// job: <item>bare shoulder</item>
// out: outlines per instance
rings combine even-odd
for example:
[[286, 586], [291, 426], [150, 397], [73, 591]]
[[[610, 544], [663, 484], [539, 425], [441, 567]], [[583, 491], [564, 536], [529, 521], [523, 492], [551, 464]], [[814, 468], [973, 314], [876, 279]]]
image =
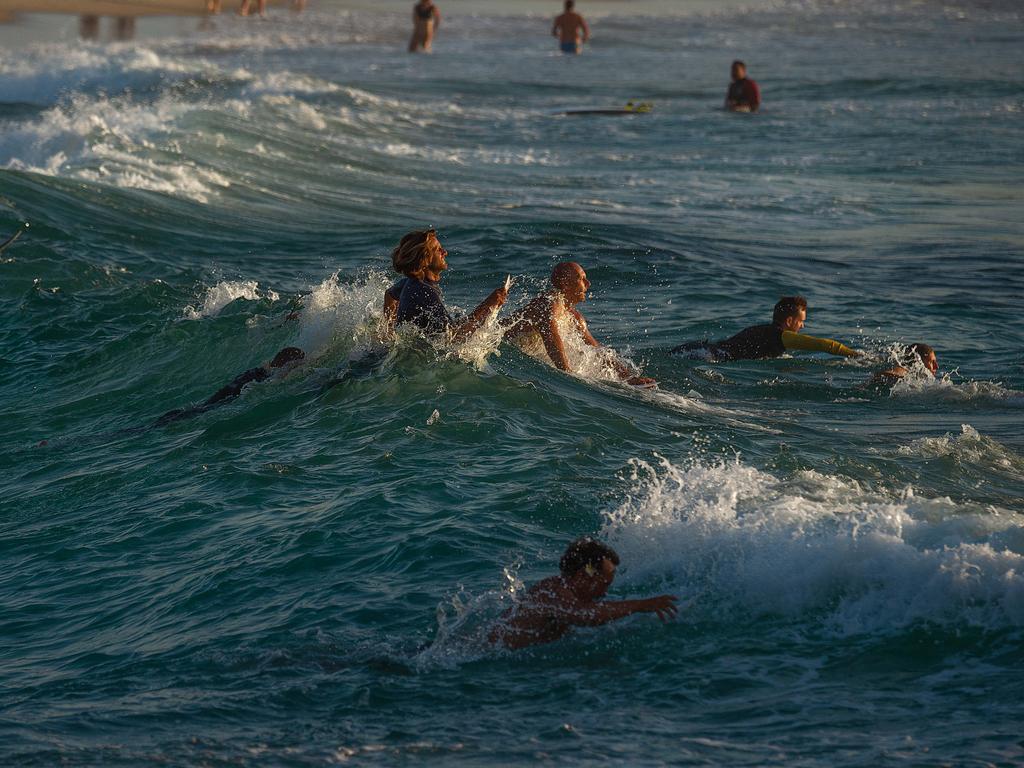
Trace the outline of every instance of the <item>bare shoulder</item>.
[[553, 576], [544, 579], [530, 587], [527, 593], [527, 600], [535, 604], [556, 604], [560, 605], [565, 603], [567, 599], [571, 599], [572, 594], [565, 585], [561, 577]]

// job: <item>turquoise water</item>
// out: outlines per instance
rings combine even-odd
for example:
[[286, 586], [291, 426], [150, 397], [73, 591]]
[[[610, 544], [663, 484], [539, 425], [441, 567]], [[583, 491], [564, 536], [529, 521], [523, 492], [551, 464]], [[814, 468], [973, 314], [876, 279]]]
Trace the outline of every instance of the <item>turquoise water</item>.
[[[28, 221], [31, 229], [0, 257], [0, 692], [0, 763], [14, 765], [632, 764], [733, 765], [1011, 765], [1024, 761], [1024, 430], [1024, 245], [1023, 17], [1016, 3], [799, 3], [743, 11], [594, 19], [595, 41], [579, 59], [554, 54], [545, 17], [448, 14], [433, 56], [404, 56], [407, 15], [321, 7], [295, 19], [280, 13], [263, 23], [223, 17], [212, 30], [122, 44], [40, 43], [0, 51], [0, 238]], [[563, 375], [486, 331], [458, 350], [435, 350], [406, 335], [384, 346], [374, 336], [390, 249], [407, 229], [435, 225], [449, 251], [448, 303], [467, 310], [512, 273], [511, 309], [541, 289], [553, 263], [574, 258], [587, 269], [594, 289], [583, 307], [595, 335], [661, 382], [658, 391], [638, 392], [608, 380], [595, 356], [580, 355], [580, 376]], [[527, 584], [553, 572], [569, 539], [600, 534], [623, 558], [612, 597], [671, 592], [694, 603], [667, 626], [647, 614], [513, 655], [487, 648], [478, 637]], [[667, 355], [672, 345], [765, 321], [777, 297], [797, 291], [809, 297], [808, 331], [871, 351], [869, 361], [802, 356], [717, 366]], [[249, 387], [236, 402], [163, 428], [143, 429], [164, 411], [197, 402], [288, 343], [307, 350], [310, 363], [284, 380]], [[862, 386], [903, 341], [937, 348], [942, 378], [905, 380], [890, 392]], [[745, 57], [766, 98], [762, 115], [718, 112], [733, 57]], [[622, 118], [565, 118], [564, 108], [619, 105], [632, 98], [655, 102], [652, 114]]]

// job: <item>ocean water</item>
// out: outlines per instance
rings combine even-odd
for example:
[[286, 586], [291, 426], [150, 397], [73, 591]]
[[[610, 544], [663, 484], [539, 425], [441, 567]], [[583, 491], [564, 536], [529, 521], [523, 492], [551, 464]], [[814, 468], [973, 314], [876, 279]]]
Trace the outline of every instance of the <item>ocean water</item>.
[[[546, 14], [489, 2], [449, 4], [433, 56], [406, 56], [407, 9], [320, 4], [298, 17], [276, 9], [266, 22], [233, 18], [124, 43], [30, 40], [0, 50], [0, 238], [31, 225], [0, 258], [0, 765], [626, 764], [839, 766], [1021, 764], [1024, 709], [1024, 88], [1024, 15], [1016, 2], [864, 2], [727, 6], [605, 3], [592, 14], [594, 41], [578, 59], [556, 54]], [[511, 310], [539, 291], [555, 262], [580, 261], [594, 285], [582, 308], [596, 337], [659, 381], [657, 391], [638, 391], [610, 380], [598, 355], [576, 348], [579, 375], [566, 375], [507, 343], [493, 324], [458, 349], [436, 349], [407, 333], [387, 344], [376, 333], [391, 248], [406, 230], [435, 225], [451, 256], [443, 284], [449, 304], [467, 310], [512, 273]], [[623, 558], [611, 598], [671, 592], [689, 604], [671, 624], [642, 615], [514, 654], [489, 648], [479, 637], [531, 582], [553, 573], [566, 543], [584, 533], [605, 538]], [[810, 300], [807, 332], [843, 340], [872, 354], [856, 361], [808, 355], [717, 365], [667, 354], [682, 340], [723, 337], [767, 318], [778, 296], [799, 291]], [[159, 414], [197, 402], [287, 344], [306, 349], [308, 363], [283, 380], [250, 386], [234, 403], [157, 429]], [[941, 377], [866, 388], [902, 342], [934, 345]], [[729, 115], [720, 110], [731, 59], [744, 57], [766, 100], [761, 115]], [[565, 108], [619, 106], [632, 98], [654, 103], [650, 115], [567, 118]]]

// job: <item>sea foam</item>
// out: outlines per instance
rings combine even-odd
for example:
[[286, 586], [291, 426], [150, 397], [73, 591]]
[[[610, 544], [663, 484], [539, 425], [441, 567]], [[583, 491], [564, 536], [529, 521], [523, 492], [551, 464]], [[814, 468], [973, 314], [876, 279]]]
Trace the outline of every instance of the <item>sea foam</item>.
[[695, 609], [719, 618], [734, 619], [742, 615], [778, 615], [805, 620], [841, 635], [897, 631], [917, 622], [997, 628], [1024, 625], [1024, 554], [1007, 542], [1021, 542], [1024, 517], [1011, 511], [960, 504], [945, 498], [917, 498], [910, 488], [898, 499], [865, 489], [855, 481], [806, 470], [784, 480], [735, 460], [721, 464], [677, 466], [660, 456], [654, 463], [634, 459], [627, 479], [632, 487], [623, 502], [608, 512], [601, 534], [621, 553], [624, 587], [661, 582], [673, 590], [698, 598]]
[[261, 291], [256, 281], [222, 281], [207, 289], [200, 306], [186, 306], [183, 313], [185, 318], [193, 320], [216, 316], [229, 304], [239, 299], [250, 301], [256, 301], [265, 298], [275, 302], [279, 297], [273, 290]]

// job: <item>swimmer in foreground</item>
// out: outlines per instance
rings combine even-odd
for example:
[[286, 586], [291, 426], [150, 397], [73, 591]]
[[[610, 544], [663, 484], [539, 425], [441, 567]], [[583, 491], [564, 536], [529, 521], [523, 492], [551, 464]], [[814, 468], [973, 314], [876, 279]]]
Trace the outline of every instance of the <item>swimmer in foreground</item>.
[[414, 6], [412, 15], [413, 25], [413, 32], [409, 43], [408, 52], [414, 52], [421, 51], [425, 53], [430, 53], [434, 36], [440, 25], [441, 15], [439, 10], [432, 0], [419, 0]]
[[869, 383], [877, 385], [891, 385], [906, 377], [915, 370], [921, 370], [916, 363], [920, 362], [929, 377], [936, 377], [938, 370], [937, 356], [933, 348], [921, 342], [912, 344], [905, 350], [901, 360], [902, 365], [896, 365], [887, 370], [876, 373]]
[[748, 359], [761, 359], [778, 357], [788, 351], [804, 351], [823, 352], [838, 356], [857, 357], [863, 354], [834, 340], [814, 337], [800, 333], [805, 323], [807, 314], [807, 302], [802, 296], [782, 297], [774, 307], [772, 324], [750, 327], [723, 341], [713, 342], [704, 341], [684, 343], [672, 349], [672, 353], [696, 352], [710, 357], [717, 362]]
[[200, 414], [214, 407], [225, 404], [238, 397], [246, 386], [251, 383], [264, 381], [274, 376], [282, 379], [306, 357], [303, 351], [295, 347], [285, 347], [278, 352], [270, 362], [246, 371], [238, 376], [230, 383], [219, 390], [200, 405], [182, 409], [175, 409], [164, 414], [154, 421], [153, 426], [162, 426], [172, 422]]
[[580, 14], [574, 10], [575, 0], [565, 0], [563, 13], [555, 18], [551, 35], [559, 38], [561, 51], [566, 54], [577, 54], [581, 52], [583, 44], [590, 40], [590, 31], [586, 22]]
[[507, 301], [507, 287], [501, 286], [496, 289], [476, 307], [465, 321], [457, 324], [446, 309], [439, 286], [441, 275], [448, 267], [446, 259], [448, 253], [439, 242], [434, 229], [409, 232], [392, 252], [392, 263], [395, 270], [405, 276], [385, 292], [384, 305], [385, 323], [393, 319], [393, 324], [412, 323], [431, 335], [447, 334], [451, 341], [464, 341]]
[[756, 82], [746, 77], [746, 66], [744, 62], [737, 60], [731, 64], [731, 83], [728, 89], [725, 101], [725, 109], [734, 112], [757, 112], [761, 103], [761, 97], [759, 87]]
[[[566, 318], [588, 346], [601, 347], [600, 343], [590, 334], [585, 319], [575, 306], [586, 299], [586, 293], [591, 285], [582, 266], [573, 262], [562, 262], [555, 266], [551, 275], [552, 290], [533, 299], [530, 303], [503, 322], [506, 327], [506, 337], [514, 341], [533, 334], [538, 334], [551, 361], [560, 370], [568, 372], [572, 370], [565, 348], [560, 321]], [[618, 361], [610, 360], [616, 371], [625, 382], [635, 386], [650, 387], [657, 385], [654, 379], [640, 376]]]
[[598, 626], [641, 612], [655, 613], [663, 622], [677, 616], [676, 596], [664, 595], [639, 600], [601, 601], [614, 579], [619, 557], [612, 548], [584, 536], [570, 544], [560, 560], [560, 575], [546, 578], [531, 587], [524, 598], [515, 606], [507, 611], [490, 633], [488, 639], [493, 644], [499, 643], [512, 650], [554, 641], [564, 637], [576, 626]]

